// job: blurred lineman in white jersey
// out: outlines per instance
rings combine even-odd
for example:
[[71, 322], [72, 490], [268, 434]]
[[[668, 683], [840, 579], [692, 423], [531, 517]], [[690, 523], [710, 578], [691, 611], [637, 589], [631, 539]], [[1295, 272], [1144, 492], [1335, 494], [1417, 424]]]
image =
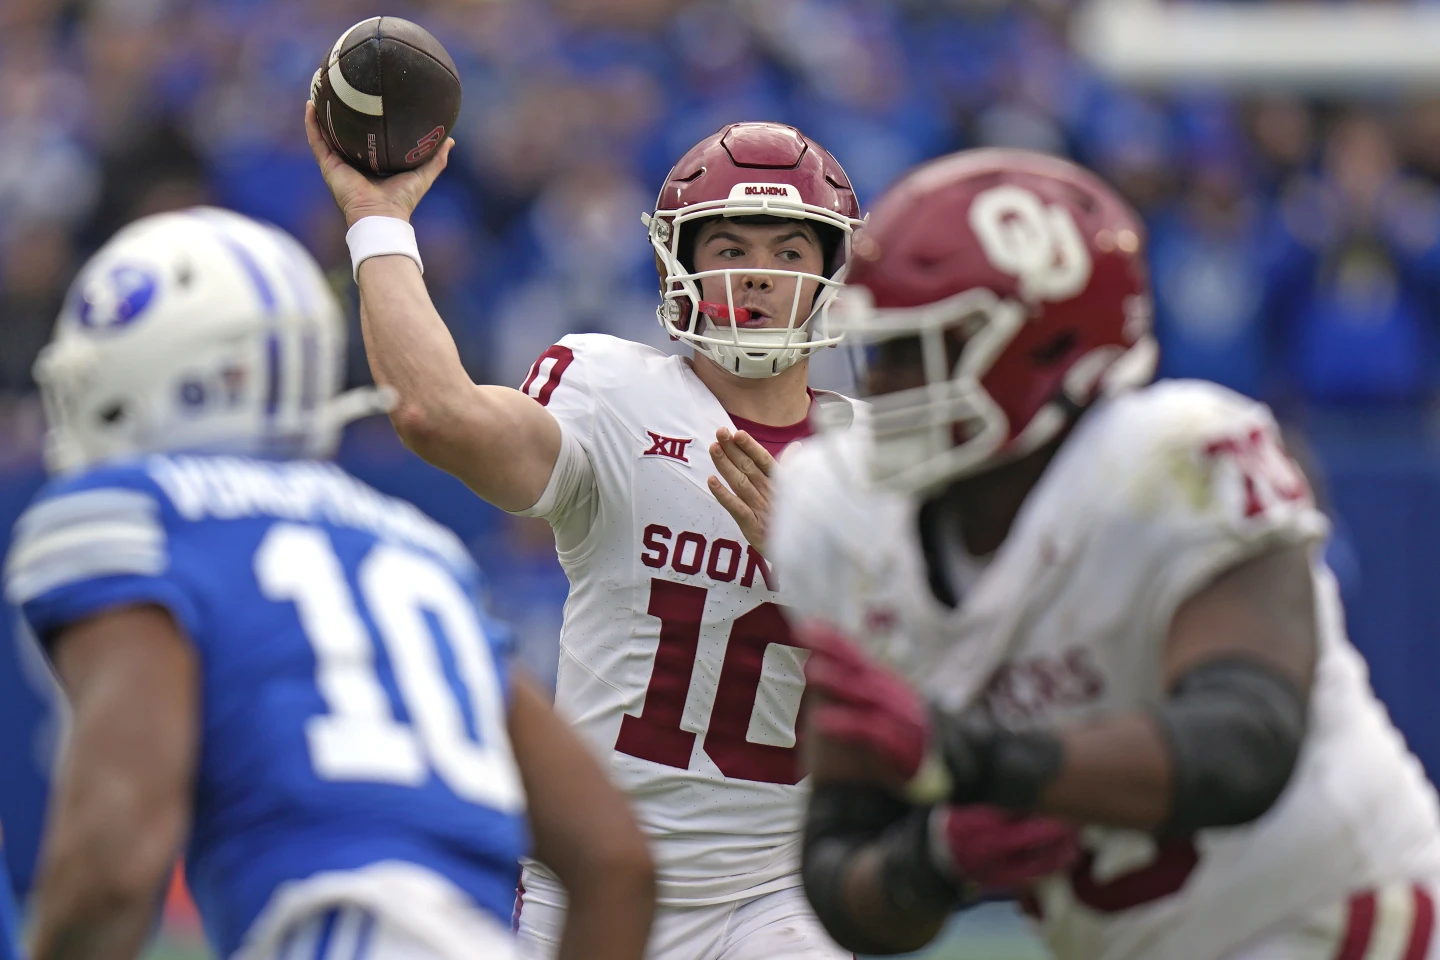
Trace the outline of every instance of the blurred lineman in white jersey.
[[1440, 824], [1435, 793], [1369, 687], [1364, 663], [1347, 639], [1334, 579], [1318, 554], [1328, 528], [1265, 407], [1205, 381], [1150, 382], [1155, 358], [1140, 221], [1107, 185], [1068, 162], [1022, 151], [958, 153], [915, 170], [886, 193], [857, 239], [838, 322], [863, 348], [871, 410], [867, 425], [812, 441], [781, 466], [770, 549], [814, 647], [807, 669], [816, 706], [806, 730], [815, 765], [805, 856], [806, 891], [836, 940], [862, 953], [916, 950], [973, 889], [963, 866], [975, 846], [952, 831], [957, 815], [977, 803], [1082, 825], [1080, 855], [1029, 888], [1043, 934], [1060, 960], [1419, 960], [1440, 957], [1433, 900], [1440, 878]]
[[[771, 123], [731, 124], [690, 150], [667, 177], [654, 213], [644, 217], [661, 276], [660, 321], [694, 352], [685, 358], [605, 335], [568, 335], [537, 359], [520, 390], [472, 384], [425, 289], [407, 218], [447, 161], [448, 146], [417, 172], [371, 183], [327, 150], [310, 120], [311, 145], [346, 220], [360, 288], [367, 353], [377, 381], [398, 392], [391, 420], [407, 445], [503, 509], [549, 520], [571, 585], [562, 632], [556, 707], [601, 754], [648, 836], [657, 865], [658, 906], [648, 957], [697, 960], [849, 957], [826, 934], [805, 903], [798, 870], [804, 797], [794, 731], [803, 685], [803, 651], [795, 646], [779, 606], [775, 570], [747, 540], [762, 539], [772, 455], [809, 432], [811, 406], [827, 406], [848, 420], [850, 401], [807, 388], [808, 356], [837, 341], [825, 334], [825, 317], [843, 273], [859, 208], [843, 170], [827, 152], [791, 127]], [[521, 943], [536, 956], [552, 956], [567, 907], [556, 877], [537, 863], [526, 865], [517, 916]]]

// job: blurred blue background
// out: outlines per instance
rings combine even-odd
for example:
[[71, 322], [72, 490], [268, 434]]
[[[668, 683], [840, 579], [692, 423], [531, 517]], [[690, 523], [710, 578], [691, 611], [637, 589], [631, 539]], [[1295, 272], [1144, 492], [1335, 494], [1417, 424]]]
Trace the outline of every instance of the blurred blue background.
[[[517, 384], [536, 353], [568, 331], [605, 331], [662, 345], [652, 255], [639, 222], [669, 165], [692, 143], [730, 120], [765, 119], [794, 123], [840, 158], [865, 203], [908, 166], [943, 151], [992, 143], [1066, 153], [1093, 167], [1127, 195], [1149, 222], [1164, 375], [1208, 377], [1274, 404], [1337, 522], [1329, 556], [1341, 577], [1354, 638], [1369, 659], [1376, 686], [1432, 774], [1440, 773], [1440, 716], [1432, 690], [1440, 671], [1440, 449], [1435, 412], [1440, 366], [1440, 96], [1394, 88], [1320, 100], [1285, 92], [1238, 94], [1196, 85], [1152, 93], [1110, 83], [1071, 50], [1066, 4], [967, 0], [439, 0], [368, 5], [344, 0], [0, 0], [0, 551], [13, 520], [38, 484], [41, 420], [29, 371], [78, 264], [117, 227], [140, 215], [207, 201], [267, 219], [297, 234], [321, 261], [355, 312], [342, 226], [304, 144], [301, 107], [315, 66], [344, 27], [378, 12], [415, 18], [443, 40], [463, 72], [464, 102], [452, 165], [415, 216], [430, 290], [476, 380]], [[408, 498], [461, 533], [491, 574], [497, 612], [516, 623], [532, 670], [551, 676], [564, 584], [546, 525], [503, 516], [404, 451], [383, 421], [352, 426], [340, 459], [363, 479]], [[56, 720], [44, 672], [20, 651], [10, 611], [0, 617], [0, 820], [15, 881], [28, 884]], [[355, 333], [349, 377], [369, 378]], [[836, 363], [820, 375], [844, 388]]]

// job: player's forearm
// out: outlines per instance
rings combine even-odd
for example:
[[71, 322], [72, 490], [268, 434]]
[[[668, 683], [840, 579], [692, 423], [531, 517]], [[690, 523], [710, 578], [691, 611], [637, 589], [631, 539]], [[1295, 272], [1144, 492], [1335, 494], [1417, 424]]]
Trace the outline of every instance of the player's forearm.
[[406, 256], [371, 257], [361, 264], [358, 272], [362, 328], [367, 357], [376, 383], [394, 388], [398, 399], [391, 417], [403, 437], [410, 428], [424, 428], [455, 417], [474, 386], [462, 364], [453, 337], [433, 305], [418, 267]]
[[464, 370], [451, 335], [434, 308], [415, 264], [405, 256], [367, 258], [360, 266], [361, 320], [367, 354], [376, 382], [394, 388], [398, 399], [389, 417], [402, 441], [421, 458], [461, 479], [482, 498], [506, 510], [522, 510], [533, 505], [543, 493], [560, 448], [560, 427], [553, 417], [530, 397], [508, 387], [475, 385]]
[[127, 897], [115, 898], [91, 889], [77, 892], [81, 895], [73, 900], [43, 911], [37, 922], [32, 957], [36, 960], [128, 960], [139, 955], [149, 935], [158, 901], [158, 889], [142, 900]]
[[998, 729], [972, 716], [939, 716], [939, 738], [958, 801], [988, 803], [1023, 812], [1037, 811], [1081, 822], [1185, 835], [1202, 829], [1237, 826], [1257, 820], [1279, 800], [1298, 761], [1306, 727], [1307, 697], [1300, 686], [1278, 669], [1249, 657], [1229, 657], [1200, 663], [1176, 679], [1167, 699], [1154, 709], [1131, 711], [1059, 728], [1015, 731]]
[[1160, 826], [1169, 814], [1173, 793], [1171, 762], [1167, 749], [1151, 714], [1134, 713], [1109, 717], [1084, 725], [1059, 731], [1065, 760], [1058, 773], [1042, 793], [1037, 811], [1080, 822], [1150, 831]]
[[955, 886], [938, 872], [930, 856], [928, 834], [929, 809], [913, 808], [879, 788], [855, 784], [819, 782], [814, 786], [807, 811], [802, 858], [802, 876], [808, 900], [829, 934], [842, 947], [860, 953], [881, 955], [916, 951], [930, 941], [959, 902]]
[[1138, 711], [1116, 714], [1065, 727], [1013, 730], [997, 726], [983, 708], [953, 714], [935, 713], [937, 743], [950, 779], [950, 801], [959, 804], [985, 804], [1016, 812], [1048, 815], [1075, 822], [1153, 831], [1164, 823], [1173, 803], [1172, 758], [1152, 714]]
[[[571, 817], [582, 824], [563, 844], [557, 843], [559, 831], [553, 826], [554, 817], [547, 817], [548, 824], [537, 831], [537, 856], [555, 871], [567, 891], [566, 921], [557, 960], [639, 960], [643, 955], [654, 913], [655, 887], [653, 866], [644, 841], [626, 813], [620, 823], [623, 806], [611, 817], [617, 825], [609, 830], [587, 816], [581, 799], [570, 807]], [[596, 783], [599, 802], [604, 806], [614, 789], [607, 784]]]
[[[38, 960], [124, 960], [139, 954], [149, 933], [158, 903], [181, 843], [183, 816], [179, 811], [137, 809], [138, 797], [113, 779], [80, 774], [62, 777], [56, 791], [59, 795], [45, 843], [45, 855], [38, 892], [34, 958]], [[74, 755], [66, 764], [72, 771], [87, 759]], [[103, 764], [95, 764], [100, 775], [110, 772]]]
[[37, 894], [36, 957], [51, 960], [89, 958], [120, 960], [136, 955], [143, 943], [188, 828], [191, 790], [199, 738], [198, 657], [167, 611], [147, 605], [108, 611], [64, 629], [50, 644], [55, 665], [71, 701], [72, 721], [65, 756], [52, 793]]
[[[1152, 831], [1187, 833], [1200, 828], [1238, 825], [1252, 821], [1269, 809], [1279, 797], [1297, 760], [1303, 728], [1303, 705], [1297, 700], [1287, 729], [1273, 729], [1286, 723], [1240, 713], [1224, 700], [1206, 697], [1186, 703], [1172, 699], [1163, 710], [1119, 715], [1059, 732], [1065, 756], [1064, 765], [1043, 793], [1038, 810], [1082, 822]], [[1259, 690], [1256, 695], [1272, 701], [1265, 709], [1273, 711], [1282, 698]]]
[[[567, 913], [558, 960], [640, 960], [644, 953], [653, 917], [655, 901], [654, 869], [645, 843], [622, 804], [610, 814], [600, 816], [613, 822], [610, 827], [589, 816], [580, 797], [570, 807], [570, 818], [579, 822], [573, 832], [560, 844], [560, 831], [554, 826], [555, 816], [545, 816], [546, 826], [537, 828], [536, 855], [555, 871], [567, 891]], [[602, 806], [608, 806], [613, 789], [608, 783], [595, 782], [591, 796]]]
[[857, 927], [866, 931], [869, 939], [863, 943], [851, 944], [853, 948], [874, 955], [916, 952], [933, 941], [953, 910], [926, 904], [912, 904], [901, 908], [887, 895], [884, 874], [885, 849], [881, 843], [875, 841], [858, 851], [842, 874], [841, 885], [845, 905]]
[[654, 892], [649, 877], [630, 872], [588, 878], [584, 883], [570, 886], [565, 925], [557, 960], [638, 960], [644, 955], [653, 913]]
[[560, 960], [596, 957], [605, 960], [637, 960], [642, 956], [655, 907], [654, 871], [648, 848], [621, 794], [610, 784], [600, 764], [525, 678], [514, 678], [509, 721], [512, 744], [526, 792], [536, 858], [550, 866], [567, 890], [568, 907]]

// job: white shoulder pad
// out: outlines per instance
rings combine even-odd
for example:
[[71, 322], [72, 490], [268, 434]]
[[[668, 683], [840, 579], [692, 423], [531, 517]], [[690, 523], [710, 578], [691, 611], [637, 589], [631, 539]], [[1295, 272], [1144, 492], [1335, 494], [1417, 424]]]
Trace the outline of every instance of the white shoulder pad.
[[1277, 423], [1267, 407], [1217, 385], [1199, 381], [1165, 381], [1146, 389], [1123, 395], [1099, 411], [1093, 432], [1084, 423], [1073, 439], [1096, 448], [1092, 460], [1099, 489], [1112, 491], [1111, 504], [1143, 516], [1161, 515], [1169, 522], [1201, 523], [1229, 528], [1244, 537], [1265, 529], [1297, 524], [1304, 526], [1313, 519], [1314, 503], [1306, 478], [1284, 449]]
[[595, 434], [596, 409], [618, 387], [628, 394], [635, 391], [636, 385], [648, 382], [646, 375], [655, 362], [670, 357], [651, 347], [605, 334], [570, 334], [545, 350], [533, 364], [519, 389], [547, 408], [564, 427], [575, 432], [582, 445], [589, 449]]
[[31, 507], [16, 524], [12, 546], [5, 564], [5, 599], [18, 606], [59, 587], [90, 579], [128, 574], [154, 576], [164, 572], [168, 563], [167, 542], [156, 499], [141, 490], [117, 487], [89, 489], [50, 498]]
[[1055, 464], [1064, 488], [1049, 506], [1088, 520], [1067, 525], [1085, 534], [1088, 562], [1118, 583], [1131, 583], [1135, 599], [1160, 626], [1168, 623], [1178, 605], [1224, 570], [1277, 545], [1316, 543], [1328, 534], [1328, 522], [1316, 507], [1306, 477], [1285, 451], [1269, 408], [1213, 384], [1196, 381], [1168, 381], [1122, 396], [1093, 411], [1070, 438]]
[[814, 409], [811, 415], [814, 423], [823, 430], [849, 430], [867, 425], [870, 408], [868, 403], [829, 390], [813, 389]]

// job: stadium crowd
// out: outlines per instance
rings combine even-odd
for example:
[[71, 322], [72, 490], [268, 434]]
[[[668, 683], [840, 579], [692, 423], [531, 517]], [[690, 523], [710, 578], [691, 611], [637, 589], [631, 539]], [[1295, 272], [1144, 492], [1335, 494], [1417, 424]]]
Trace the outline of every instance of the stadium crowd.
[[[539, 351], [568, 331], [601, 331], [659, 344], [654, 259], [639, 222], [668, 166], [689, 145], [729, 120], [772, 119], [797, 124], [842, 160], [864, 205], [914, 162], [961, 146], [1016, 145], [1067, 154], [1103, 173], [1143, 212], [1150, 227], [1163, 375], [1208, 377], [1270, 402], [1291, 422], [1364, 408], [1406, 431], [1422, 431], [1440, 382], [1440, 98], [1423, 95], [1322, 102], [1279, 93], [1242, 99], [1204, 88], [1153, 94], [1109, 83], [1066, 45], [1067, 4], [971, 0], [393, 0], [382, 10], [350, 0], [3, 0], [0, 4], [0, 515], [7, 523], [38, 483], [41, 424], [31, 371], [77, 266], [120, 225], [145, 214], [207, 201], [275, 222], [303, 239], [354, 308], [343, 228], [304, 141], [301, 106], [317, 63], [344, 26], [379, 12], [414, 18], [437, 35], [459, 63], [466, 92], [452, 164], [415, 216], [429, 286], [476, 380], [517, 384]], [[460, 485], [401, 453], [387, 423], [358, 424], [347, 440], [348, 465], [382, 488], [407, 496], [462, 533], [496, 580], [495, 612], [516, 625], [533, 668], [547, 673], [566, 588], [546, 525], [508, 517], [461, 493]], [[358, 334], [352, 336], [351, 380], [369, 380]], [[1343, 530], [1330, 562], [1347, 576]], [[1402, 680], [1380, 669], [1377, 684], [1394, 692]]]
[[[602, 330], [655, 341], [653, 257], [636, 224], [661, 176], [686, 144], [737, 118], [779, 119], [800, 126], [842, 158], [864, 202], [917, 160], [963, 146], [1008, 143], [1068, 154], [1104, 173], [1136, 203], [1150, 223], [1166, 373], [1205, 376], [1281, 404], [1346, 402], [1423, 403], [1435, 389], [1440, 247], [1440, 99], [1316, 103], [1280, 96], [1241, 101], [1201, 89], [1159, 97], [1112, 86], [1068, 50], [1064, 6], [967, 0], [564, 0], [536, 3], [435, 0], [386, 7], [427, 24], [456, 56], [466, 85], [456, 162], [419, 213], [429, 283], [477, 379], [514, 383], [543, 346], [571, 330]], [[339, 29], [373, 10], [345, 0], [9, 0], [0, 10], [0, 310], [5, 319], [0, 394], [16, 397], [31, 391], [30, 369], [77, 263], [118, 225], [147, 212], [206, 200], [273, 221], [296, 233], [344, 280], [344, 239], [303, 140], [299, 107], [318, 59]]]
[[[841, 158], [864, 204], [914, 162], [965, 146], [1018, 145], [1070, 155], [1103, 173], [1142, 210], [1150, 226], [1164, 374], [1207, 377], [1269, 401], [1293, 422], [1311, 411], [1366, 405], [1419, 431], [1440, 372], [1440, 98], [1317, 103], [1280, 94], [1243, 100], [1200, 88], [1161, 96], [1109, 83], [1067, 46], [1065, 5], [984, 0], [428, 0], [386, 6], [429, 27], [454, 55], [466, 86], [454, 161], [416, 216], [428, 284], [476, 380], [517, 384], [538, 352], [569, 331], [601, 331], [659, 344], [653, 255], [638, 221], [670, 164], [691, 143], [732, 119], [775, 119], [798, 125]], [[344, 235], [303, 138], [301, 105], [319, 58], [342, 29], [375, 9], [344, 0], [9, 0], [0, 6], [0, 447], [0, 463], [36, 472], [41, 424], [30, 371], [78, 264], [120, 225], [147, 213], [208, 201], [275, 222], [303, 239], [353, 305]], [[388, 482], [458, 530], [503, 578], [497, 612], [517, 622], [545, 675], [565, 589], [544, 524], [511, 519], [471, 500], [397, 449], [383, 421], [353, 430], [347, 446]], [[352, 337], [351, 379], [369, 379], [358, 335]], [[844, 363], [831, 362], [827, 373], [843, 388]]]

